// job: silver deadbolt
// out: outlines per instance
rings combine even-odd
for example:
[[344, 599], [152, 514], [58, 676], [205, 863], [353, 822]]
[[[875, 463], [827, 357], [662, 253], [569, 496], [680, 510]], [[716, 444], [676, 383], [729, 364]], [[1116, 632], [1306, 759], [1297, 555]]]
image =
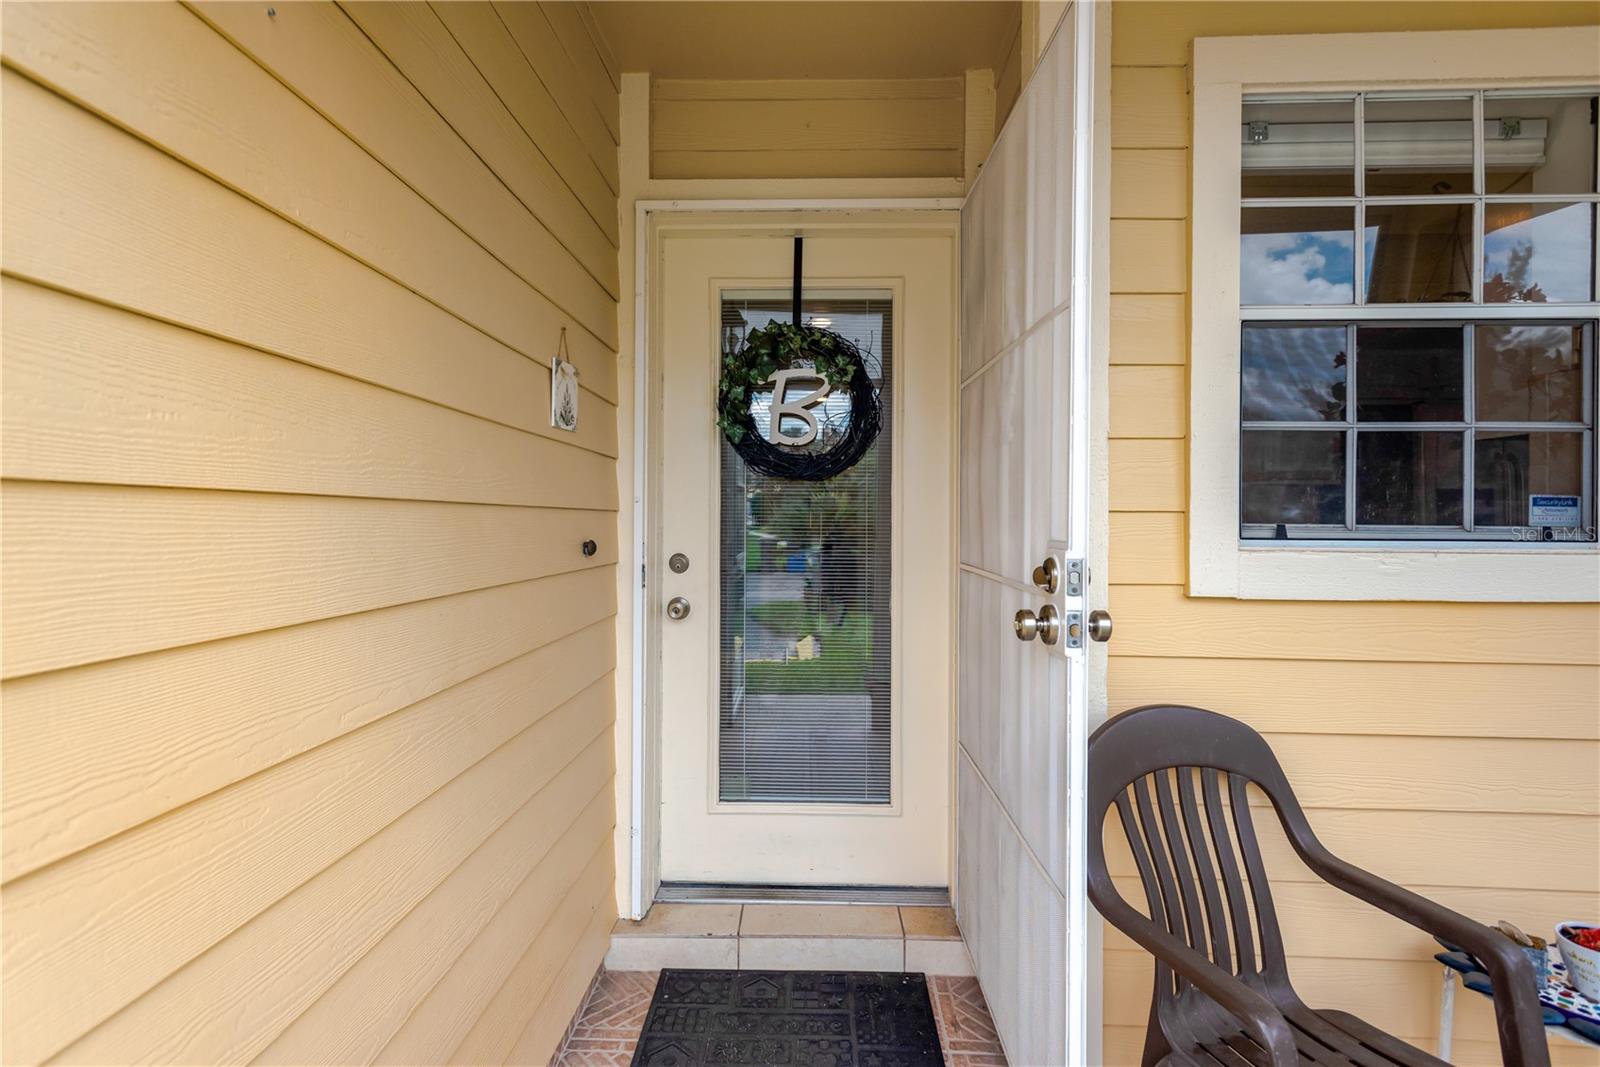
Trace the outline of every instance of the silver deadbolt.
[[666, 613], [669, 619], [676, 620], [682, 620], [690, 614], [691, 608], [690, 602], [683, 596], [675, 596], [669, 600], [666, 606]]
[[1060, 570], [1057, 560], [1053, 555], [1045, 558], [1042, 564], [1034, 568], [1032, 575], [1032, 581], [1039, 588], [1049, 594], [1057, 592], [1059, 586]]
[[1031, 641], [1037, 638], [1045, 645], [1055, 645], [1060, 638], [1061, 626], [1059, 614], [1054, 605], [1046, 604], [1041, 607], [1037, 613], [1027, 609], [1018, 610], [1014, 618], [1014, 631], [1020, 640]]
[[1089, 612], [1087, 624], [1088, 636], [1093, 640], [1099, 642], [1108, 642], [1113, 634], [1113, 620], [1109, 612], [1097, 609]]
[[673, 573], [680, 574], [684, 573], [689, 569], [690, 563], [688, 557], [684, 554], [680, 552], [671, 554], [668, 560], [668, 567]]

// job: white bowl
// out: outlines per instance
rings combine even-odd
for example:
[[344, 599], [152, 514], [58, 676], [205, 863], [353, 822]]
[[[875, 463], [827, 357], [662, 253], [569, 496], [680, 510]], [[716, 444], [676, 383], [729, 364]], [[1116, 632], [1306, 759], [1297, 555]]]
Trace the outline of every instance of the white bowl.
[[1582, 995], [1591, 1001], [1600, 1003], [1600, 950], [1585, 948], [1564, 935], [1561, 930], [1568, 927], [1580, 928], [1597, 927], [1599, 923], [1572, 920], [1558, 924], [1556, 931], [1558, 949], [1570, 981]]

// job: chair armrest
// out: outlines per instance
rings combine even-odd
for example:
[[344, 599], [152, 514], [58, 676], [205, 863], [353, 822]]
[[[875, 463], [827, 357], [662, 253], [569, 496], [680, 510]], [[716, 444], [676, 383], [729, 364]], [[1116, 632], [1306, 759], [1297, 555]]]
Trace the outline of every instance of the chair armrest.
[[1092, 902], [1105, 919], [1166, 964], [1236, 1018], [1266, 1052], [1271, 1067], [1298, 1067], [1299, 1059], [1292, 1030], [1277, 1007], [1263, 995], [1220, 967], [1128, 905], [1110, 885], [1097, 887], [1091, 877], [1089, 891]]
[[1290, 831], [1291, 842], [1305, 863], [1328, 883], [1432, 935], [1466, 949], [1486, 966], [1492, 985], [1498, 1032], [1505, 1067], [1549, 1067], [1550, 1060], [1533, 968], [1523, 951], [1499, 932], [1334, 856], [1312, 835]]

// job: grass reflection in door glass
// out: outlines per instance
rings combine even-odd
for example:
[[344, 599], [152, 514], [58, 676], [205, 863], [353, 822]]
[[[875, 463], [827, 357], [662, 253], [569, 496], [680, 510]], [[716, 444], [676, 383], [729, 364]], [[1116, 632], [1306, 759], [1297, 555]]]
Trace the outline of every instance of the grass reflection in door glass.
[[[891, 360], [893, 323], [890, 293], [877, 291], [810, 293], [802, 306], [806, 321], [832, 329], [856, 343], [883, 395], [883, 431], [861, 461], [848, 471], [820, 483], [779, 480], [750, 469], [725, 440], [721, 445], [721, 610], [718, 754], [720, 799], [725, 802], [836, 804], [888, 804], [891, 797], [890, 585], [892, 488]], [[749, 330], [791, 315], [787, 292], [741, 292], [722, 295], [723, 350], [736, 350]], [[818, 410], [819, 438], [808, 448], [829, 449], [848, 421], [849, 394], [832, 393]], [[762, 394], [751, 404], [758, 430], [765, 432], [771, 394]]]

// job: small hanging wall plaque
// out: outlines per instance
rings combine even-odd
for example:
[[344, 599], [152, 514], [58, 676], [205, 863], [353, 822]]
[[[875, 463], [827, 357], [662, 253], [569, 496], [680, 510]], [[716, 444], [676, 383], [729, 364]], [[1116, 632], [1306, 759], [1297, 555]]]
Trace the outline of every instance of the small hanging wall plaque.
[[564, 328], [559, 340], [558, 355], [552, 360], [551, 383], [551, 426], [565, 431], [576, 432], [578, 425], [578, 405], [579, 393], [577, 368], [565, 357], [567, 353]]

